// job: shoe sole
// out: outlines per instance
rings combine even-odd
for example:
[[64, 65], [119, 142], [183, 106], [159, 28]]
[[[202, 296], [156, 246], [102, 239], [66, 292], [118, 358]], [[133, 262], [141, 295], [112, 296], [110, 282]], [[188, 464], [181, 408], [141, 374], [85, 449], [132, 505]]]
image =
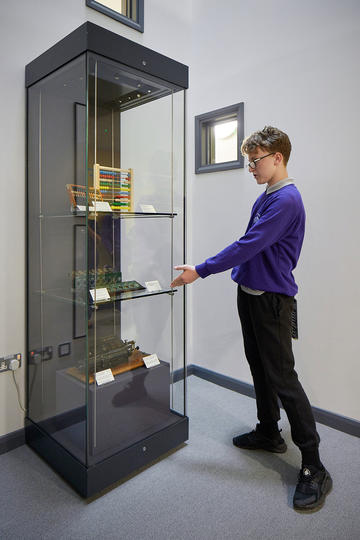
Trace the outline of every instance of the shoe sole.
[[241, 449], [250, 450], [262, 450], [267, 451], [273, 453], [285, 453], [287, 450], [287, 446], [284, 442], [283, 444], [278, 446], [279, 447], [255, 447], [242, 445], [238, 445], [233, 441], [234, 446]]
[[324, 505], [326, 497], [331, 491], [333, 486], [333, 482], [330, 476], [326, 479], [326, 484], [323, 493], [318, 501], [309, 505], [305, 507], [297, 506], [294, 503], [294, 510], [300, 513], [313, 513], [321, 509]]

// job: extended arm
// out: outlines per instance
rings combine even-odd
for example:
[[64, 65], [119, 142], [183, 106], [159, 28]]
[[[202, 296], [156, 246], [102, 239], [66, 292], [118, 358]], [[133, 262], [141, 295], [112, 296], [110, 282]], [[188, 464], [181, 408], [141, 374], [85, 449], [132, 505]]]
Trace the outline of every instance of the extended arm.
[[183, 270], [182, 274], [181, 274], [176, 278], [173, 281], [170, 286], [173, 288], [179, 286], [192, 283], [193, 282], [200, 277], [196, 270], [194, 266], [190, 265], [181, 265], [173, 267], [177, 270]]
[[172, 282], [171, 287], [179, 286], [191, 283], [199, 277], [205, 278], [211, 274], [222, 272], [239, 265], [249, 260], [265, 249], [279, 240], [287, 229], [296, 216], [296, 206], [289, 200], [285, 205], [280, 201], [276, 201], [267, 208], [256, 223], [252, 225], [245, 235], [231, 244], [214, 256], [208, 259], [203, 263], [196, 266], [186, 265], [174, 267], [178, 270], [183, 270], [182, 274]]
[[245, 235], [231, 244], [214, 256], [208, 259], [203, 263], [196, 266], [196, 270], [199, 275], [204, 278], [211, 274], [222, 272], [246, 262], [254, 257], [263, 250], [277, 242], [284, 234], [293, 220], [296, 216], [296, 210], [291, 201], [287, 201], [286, 205], [277, 202], [269, 206], [263, 213], [257, 222], [251, 226]]

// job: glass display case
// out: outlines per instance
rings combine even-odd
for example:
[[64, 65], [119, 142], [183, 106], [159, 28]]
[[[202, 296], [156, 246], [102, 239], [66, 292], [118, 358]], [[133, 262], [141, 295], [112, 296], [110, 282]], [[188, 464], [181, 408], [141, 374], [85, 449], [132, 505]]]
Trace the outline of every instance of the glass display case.
[[28, 110], [27, 183], [28, 205], [27, 294], [27, 443], [41, 455], [84, 497], [90, 496], [183, 443], [188, 437], [188, 419], [186, 415], [184, 289], [170, 289], [174, 263], [184, 261], [184, 96], [188, 78], [188, 67], [87, 22], [26, 67]]

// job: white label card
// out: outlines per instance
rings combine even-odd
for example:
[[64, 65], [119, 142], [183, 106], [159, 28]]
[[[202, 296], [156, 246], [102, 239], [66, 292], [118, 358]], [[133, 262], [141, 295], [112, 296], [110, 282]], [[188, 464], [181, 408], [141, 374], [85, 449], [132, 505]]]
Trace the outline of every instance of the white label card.
[[[104, 301], [106, 301], [110, 299], [110, 296], [108, 291], [107, 288], [98, 288], [100, 289], [96, 289], [96, 294], [95, 293], [95, 289], [90, 290], [90, 294], [91, 294], [93, 300], [97, 302]], [[95, 298], [96, 295], [96, 299]]]
[[156, 353], [150, 355], [142, 358], [145, 364], [146, 368], [154, 367], [155, 366], [160, 364], [160, 362], [158, 358]]
[[112, 212], [112, 210], [109, 203], [108, 202], [100, 201], [95, 201], [94, 208], [96, 212]]
[[159, 281], [152, 281], [148, 282], [145, 282], [145, 285], [148, 291], [151, 292], [161, 291], [162, 289], [161, 285], [160, 285]]
[[106, 369], [95, 374], [96, 380], [98, 386], [114, 381], [114, 377], [112, 373], [111, 369]]
[[155, 208], [151, 205], [144, 204], [140, 204], [141, 211], [145, 213], [156, 213], [156, 212]]
[[[84, 205], [77, 205], [76, 208], [77, 210], [82, 212], [86, 212], [87, 207]], [[89, 206], [89, 211], [95, 211], [95, 210], [93, 206]]]

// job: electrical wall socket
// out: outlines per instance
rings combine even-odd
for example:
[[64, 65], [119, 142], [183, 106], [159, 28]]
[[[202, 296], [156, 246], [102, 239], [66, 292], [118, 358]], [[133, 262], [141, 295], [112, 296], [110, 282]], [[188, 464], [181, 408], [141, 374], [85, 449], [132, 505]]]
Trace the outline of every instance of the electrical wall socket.
[[53, 347], [51, 346], [45, 346], [47, 347], [31, 350], [29, 353], [29, 364], [39, 364], [43, 361], [48, 361], [52, 359], [53, 355]]
[[21, 353], [15, 353], [17, 354], [9, 355], [4, 357], [0, 357], [0, 373], [7, 371], [13, 371], [21, 367]]

